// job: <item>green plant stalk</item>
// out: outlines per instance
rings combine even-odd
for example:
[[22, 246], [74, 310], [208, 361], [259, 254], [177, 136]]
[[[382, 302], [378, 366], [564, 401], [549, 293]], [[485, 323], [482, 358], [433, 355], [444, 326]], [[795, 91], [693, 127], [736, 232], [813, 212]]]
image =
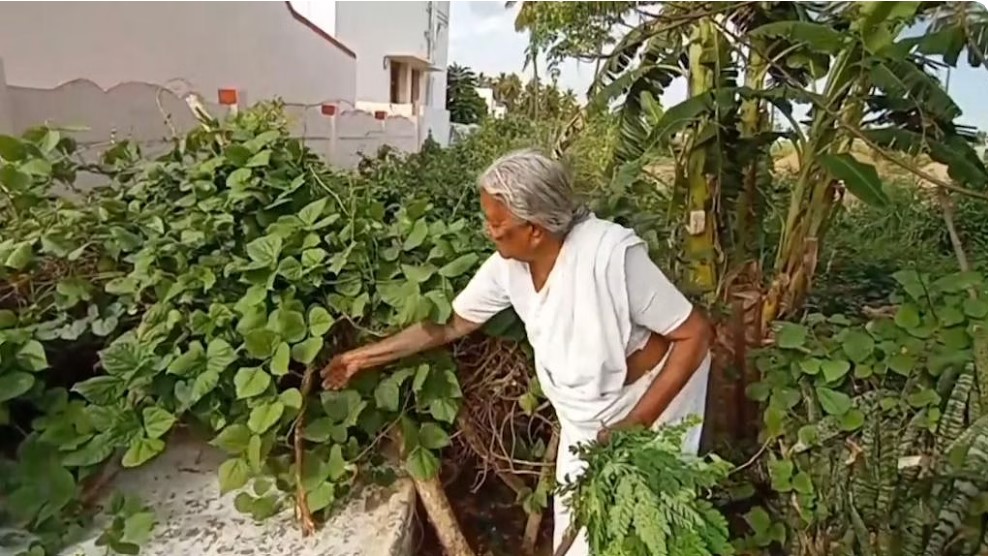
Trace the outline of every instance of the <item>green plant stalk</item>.
[[[684, 171], [684, 179], [687, 192], [685, 219], [688, 225], [684, 244], [687, 263], [687, 281], [691, 290], [708, 296], [716, 290], [719, 278], [716, 258], [717, 246], [716, 232], [717, 226], [714, 193], [706, 171], [708, 160], [706, 149], [718, 147], [715, 141], [712, 146], [696, 144], [697, 137], [705, 136], [711, 126], [717, 124], [708, 116], [703, 116], [686, 131], [686, 153]], [[715, 87], [715, 72], [704, 62], [717, 53], [710, 51], [716, 48], [713, 24], [705, 20], [698, 23], [689, 52], [689, 95], [693, 97], [708, 93]]]
[[[742, 169], [743, 185], [737, 204], [735, 220], [734, 239], [735, 252], [732, 256], [732, 267], [737, 267], [754, 257], [758, 246], [759, 225], [763, 212], [759, 202], [759, 190], [770, 181], [767, 171], [767, 163], [771, 155], [767, 150], [758, 154]], [[740, 107], [740, 135], [742, 139], [752, 139], [760, 133], [771, 130], [763, 102], [756, 98], [742, 100]], [[753, 90], [763, 90], [767, 73], [768, 65], [760, 53], [765, 49], [764, 41], [755, 39], [749, 55], [745, 78], [745, 86]]]
[[812, 279], [823, 233], [834, 210], [832, 178], [817, 162], [818, 156], [825, 153], [847, 152], [851, 140], [839, 133], [838, 120], [860, 119], [863, 108], [861, 101], [852, 100], [852, 91], [866, 89], [867, 75], [861, 72], [858, 63], [862, 55], [862, 49], [857, 45], [839, 55], [830, 74], [824, 94], [827, 106], [842, 106], [841, 111], [835, 114], [828, 110], [817, 110], [800, 157], [800, 172], [794, 188], [774, 268], [775, 275], [763, 312], [763, 324], [767, 324], [779, 317], [799, 309], [804, 301]]

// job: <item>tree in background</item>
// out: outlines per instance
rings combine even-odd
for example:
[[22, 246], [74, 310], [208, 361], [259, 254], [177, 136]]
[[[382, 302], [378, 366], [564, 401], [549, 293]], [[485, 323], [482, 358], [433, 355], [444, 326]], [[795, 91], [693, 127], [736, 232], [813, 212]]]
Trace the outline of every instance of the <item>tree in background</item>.
[[478, 76], [469, 68], [455, 63], [449, 66], [447, 74], [446, 107], [450, 114], [450, 118], [453, 123], [466, 124], [474, 124], [479, 122], [487, 115], [487, 106], [476, 90], [479, 84]]

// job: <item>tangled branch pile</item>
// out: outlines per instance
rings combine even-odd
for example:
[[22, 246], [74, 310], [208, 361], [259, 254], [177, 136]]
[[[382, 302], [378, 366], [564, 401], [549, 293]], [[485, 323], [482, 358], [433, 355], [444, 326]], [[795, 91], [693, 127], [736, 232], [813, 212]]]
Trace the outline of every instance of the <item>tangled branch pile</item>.
[[595, 556], [643, 556], [650, 555], [693, 556], [734, 553], [728, 538], [728, 521], [700, 494], [727, 476], [732, 465], [714, 456], [703, 458], [682, 453], [683, 439], [688, 430], [698, 424], [698, 419], [692, 417], [674, 425], [661, 427], [658, 431], [640, 429], [616, 432], [606, 446], [595, 443], [579, 445], [575, 452], [587, 465], [585, 473], [575, 482], [564, 487], [560, 495], [566, 496], [573, 513], [573, 527], [586, 529], [591, 553]]

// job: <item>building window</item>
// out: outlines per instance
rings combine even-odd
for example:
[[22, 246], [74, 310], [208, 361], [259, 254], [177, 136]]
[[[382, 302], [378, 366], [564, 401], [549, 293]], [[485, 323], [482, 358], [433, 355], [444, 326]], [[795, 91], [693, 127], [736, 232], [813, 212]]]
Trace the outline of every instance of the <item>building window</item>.
[[401, 103], [401, 82], [402, 64], [393, 60], [390, 63], [390, 103], [395, 104]]
[[422, 75], [422, 70], [411, 70], [411, 104], [420, 104], [420, 94]]

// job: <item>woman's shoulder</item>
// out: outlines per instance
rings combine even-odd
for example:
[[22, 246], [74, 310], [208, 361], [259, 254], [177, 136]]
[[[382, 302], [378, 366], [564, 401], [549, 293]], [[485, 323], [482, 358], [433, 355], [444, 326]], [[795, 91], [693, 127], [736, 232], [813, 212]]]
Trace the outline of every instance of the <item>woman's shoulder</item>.
[[575, 226], [571, 231], [567, 240], [579, 245], [597, 245], [603, 248], [612, 249], [623, 243], [633, 244], [641, 241], [637, 234], [634, 230], [610, 220], [599, 218], [593, 214], [591, 214]]

